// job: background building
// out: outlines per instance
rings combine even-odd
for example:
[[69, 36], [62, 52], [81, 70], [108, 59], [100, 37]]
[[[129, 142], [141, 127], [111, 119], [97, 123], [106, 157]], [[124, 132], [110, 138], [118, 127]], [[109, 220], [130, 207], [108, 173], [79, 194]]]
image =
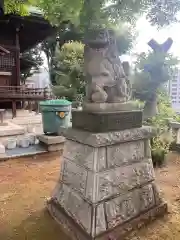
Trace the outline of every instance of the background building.
[[180, 112], [180, 69], [176, 68], [174, 69], [173, 69], [171, 81], [169, 83], [169, 93], [171, 98], [172, 106], [175, 111]]

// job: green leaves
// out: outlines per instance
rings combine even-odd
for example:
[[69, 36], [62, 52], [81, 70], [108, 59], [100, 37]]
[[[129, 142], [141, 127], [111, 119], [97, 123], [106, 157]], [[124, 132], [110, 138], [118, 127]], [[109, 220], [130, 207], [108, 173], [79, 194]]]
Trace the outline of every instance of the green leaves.
[[82, 29], [92, 28], [100, 26], [102, 27], [107, 26], [108, 22], [115, 23], [122, 21], [128, 22], [133, 24], [140, 15], [146, 15], [147, 19], [154, 25], [155, 24], [162, 26], [167, 25], [173, 22], [177, 21], [177, 14], [180, 9], [180, 0], [113, 0], [111, 1], [103, 0], [53, 0], [30, 0], [35, 2], [40, 8], [44, 10], [46, 17], [54, 24], [58, 25], [64, 21], [69, 21], [76, 25], [80, 25]]
[[61, 49], [57, 49], [55, 58], [56, 60], [56, 76], [55, 78], [56, 82], [56, 86], [53, 87], [55, 95], [59, 97], [65, 96], [72, 100], [73, 98], [74, 100], [77, 94], [83, 94], [84, 96], [85, 86], [85, 81], [83, 73], [83, 69], [84, 57], [83, 59], [84, 48], [83, 44], [82, 44], [78, 42], [71, 42], [64, 44], [64, 45]]
[[180, 0], [114, 0], [110, 1], [104, 0], [50, 0], [28, 0], [23, 2], [22, 0], [5, 0], [5, 9], [6, 13], [15, 13], [23, 15], [28, 14], [27, 5], [31, 4], [32, 5], [40, 7], [44, 11], [45, 15], [53, 24], [58, 25], [62, 22], [70, 21], [72, 23], [76, 25], [80, 25], [84, 30], [87, 27], [106, 26], [110, 22], [114, 23], [121, 21], [125, 21], [133, 24], [140, 15], [145, 14], [147, 18], [153, 25], [156, 24], [162, 26], [178, 21], [177, 14], [180, 9]]
[[22, 15], [27, 15], [29, 14], [28, 10], [28, 6], [33, 3], [32, 2], [33, 0], [22, 1], [22, 0], [6, 0], [4, 1], [5, 9], [5, 13], [12, 13]]
[[77, 24], [79, 21], [79, 17], [80, 11], [82, 7], [82, 0], [41, 0], [37, 0], [37, 5], [44, 11], [45, 15], [53, 24], [58, 25], [62, 22], [65, 21], [69, 21], [75, 24]]

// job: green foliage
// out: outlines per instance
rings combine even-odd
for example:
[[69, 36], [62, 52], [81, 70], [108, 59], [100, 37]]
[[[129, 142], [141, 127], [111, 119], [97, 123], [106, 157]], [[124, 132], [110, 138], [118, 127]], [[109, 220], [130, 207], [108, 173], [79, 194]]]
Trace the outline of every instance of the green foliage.
[[125, 54], [126, 53], [133, 47], [133, 43], [136, 37], [136, 32], [131, 25], [128, 24], [124, 22], [122, 22], [117, 25], [113, 26], [110, 27], [113, 29], [114, 29], [116, 38], [117, 48], [118, 46], [119, 55]]
[[172, 22], [177, 21], [176, 15], [180, 8], [180, 0], [132, 0], [134, 1], [128, 0], [114, 0], [109, 2], [108, 0], [73, 0], [37, 0], [36, 2], [44, 11], [47, 17], [54, 23], [58, 24], [63, 21], [70, 21], [74, 24], [80, 23], [84, 30], [88, 27], [94, 27], [98, 25], [104, 26], [110, 21], [114, 23], [120, 20], [125, 21], [132, 23], [142, 14], [145, 14], [152, 24], [157, 24], [161, 26], [168, 24]]
[[43, 60], [41, 56], [41, 50], [40, 46], [36, 46], [36, 47], [30, 50], [23, 53], [21, 57], [21, 61], [23, 62], [24, 61], [26, 62], [24, 63], [26, 66], [27, 67], [21, 68], [21, 82], [24, 83], [25, 83], [27, 78], [31, 76], [36, 72], [38, 71], [40, 66], [42, 66], [43, 62]]
[[156, 128], [157, 132], [157, 135], [151, 139], [151, 145], [152, 159], [155, 166], [161, 166], [163, 163], [165, 159], [166, 154], [169, 152], [170, 146], [174, 139], [172, 134], [169, 129], [169, 123], [168, 119], [172, 118], [176, 119], [177, 116], [171, 106], [170, 99], [166, 90], [161, 89], [158, 94], [158, 114], [154, 117], [150, 119], [146, 122], [143, 124], [146, 124]]
[[46, 17], [54, 24], [59, 26], [60, 23], [68, 21], [72, 22], [74, 24], [78, 24], [79, 20], [79, 16], [82, 5], [83, 0], [41, 0], [37, 0], [37, 4], [44, 12]]
[[159, 92], [158, 97], [158, 114], [149, 121], [151, 121], [151, 125], [159, 129], [159, 132], [162, 133], [167, 130], [168, 126], [168, 119], [171, 118], [176, 119], [177, 115], [173, 109], [172, 109], [171, 105], [171, 101], [166, 90], [162, 90], [162, 88]]
[[[138, 56], [135, 65], [136, 63], [136, 69], [134, 75], [132, 76], [133, 88], [133, 93], [134, 97], [139, 99], [142, 101], [148, 101], [161, 85], [169, 81], [171, 78], [172, 69], [178, 64], [178, 59], [170, 54], [163, 54], [159, 53], [159, 54], [151, 52], [147, 53], [143, 53]], [[146, 65], [151, 65], [152, 69], [152, 74], [148, 73], [150, 72], [144, 71], [144, 69]]]
[[55, 78], [56, 82], [56, 86], [53, 87], [54, 93], [56, 96], [60, 97], [64, 96], [71, 100], [75, 99], [76, 95], [79, 94], [83, 94], [84, 96], [85, 90], [85, 83], [83, 73], [83, 63], [84, 61], [83, 56], [84, 48], [83, 44], [82, 44], [78, 42], [71, 42], [64, 44], [64, 46], [59, 50], [57, 50], [56, 55], [56, 76]]
[[29, 14], [28, 9], [29, 5], [35, 2], [32, 1], [34, 0], [21, 1], [23, 0], [5, 0], [4, 3], [5, 9], [5, 13], [13, 13], [21, 15], [27, 15]]
[[[157, 93], [158, 99], [158, 105], [157, 103], [158, 112], [159, 113], [155, 114], [155, 108], [152, 116], [149, 112], [149, 115], [154, 117], [149, 118], [144, 124], [147, 124], [157, 129], [157, 135], [151, 139], [151, 148], [153, 162], [155, 166], [159, 166], [163, 164], [166, 155], [169, 151], [170, 145], [173, 141], [173, 136], [169, 130], [168, 121], [169, 118], [176, 118], [177, 116], [171, 107], [171, 103], [168, 94], [166, 90], [162, 88], [164, 83], [168, 82], [171, 78], [172, 69], [177, 65], [178, 59], [169, 54], [148, 52], [148, 54], [143, 53], [138, 56], [136, 63], [136, 69], [133, 78], [133, 93], [134, 97], [146, 102], [144, 110], [148, 103], [152, 103], [152, 107], [156, 108], [153, 104], [153, 98]], [[144, 70], [146, 66], [151, 66], [151, 72], [146, 71]], [[149, 111], [150, 113], [150, 106]], [[145, 116], [145, 109], [144, 114]]]

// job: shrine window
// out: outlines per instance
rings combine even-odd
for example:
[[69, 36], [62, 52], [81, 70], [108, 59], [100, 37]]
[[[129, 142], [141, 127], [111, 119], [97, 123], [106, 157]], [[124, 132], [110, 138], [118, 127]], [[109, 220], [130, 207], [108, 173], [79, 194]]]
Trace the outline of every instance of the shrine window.
[[14, 54], [8, 50], [1, 46], [0, 47], [0, 70], [3, 71], [12, 71], [12, 69], [15, 65]]

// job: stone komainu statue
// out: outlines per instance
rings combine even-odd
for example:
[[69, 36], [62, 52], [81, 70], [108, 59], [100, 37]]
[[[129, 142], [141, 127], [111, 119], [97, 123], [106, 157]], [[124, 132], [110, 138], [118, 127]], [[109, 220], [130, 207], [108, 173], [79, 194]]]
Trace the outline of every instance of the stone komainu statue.
[[85, 71], [87, 83], [86, 94], [86, 102], [103, 103], [121, 103], [126, 102], [130, 99], [131, 95], [131, 88], [130, 83], [125, 73], [121, 62], [119, 56], [115, 38], [113, 30], [99, 30], [99, 31], [91, 33], [93, 37], [89, 38], [86, 42], [84, 54], [85, 62]]

